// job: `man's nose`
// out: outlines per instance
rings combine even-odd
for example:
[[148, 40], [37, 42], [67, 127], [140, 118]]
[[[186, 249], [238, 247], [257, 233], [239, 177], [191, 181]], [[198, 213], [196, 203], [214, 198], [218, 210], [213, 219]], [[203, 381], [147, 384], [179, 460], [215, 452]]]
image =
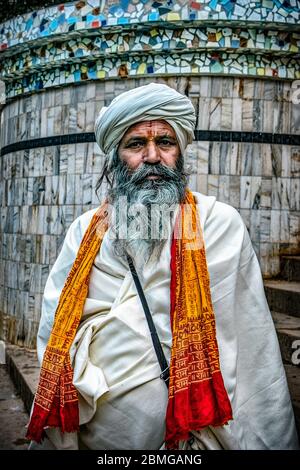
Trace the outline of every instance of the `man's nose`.
[[159, 148], [155, 142], [151, 140], [152, 141], [148, 141], [145, 151], [144, 158], [144, 160], [148, 162], [149, 163], [154, 163], [159, 162], [161, 158], [160, 156], [160, 152]]

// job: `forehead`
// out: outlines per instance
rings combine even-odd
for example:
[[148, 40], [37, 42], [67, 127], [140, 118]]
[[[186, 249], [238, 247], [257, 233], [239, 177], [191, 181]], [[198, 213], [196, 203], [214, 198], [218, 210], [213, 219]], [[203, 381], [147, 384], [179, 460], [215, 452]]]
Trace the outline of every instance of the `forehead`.
[[175, 131], [170, 124], [163, 120], [155, 120], [151, 121], [143, 121], [135, 124], [130, 127], [126, 132], [122, 139], [132, 137], [133, 135], [138, 136], [142, 136], [147, 135], [145, 136], [156, 135], [164, 135], [166, 134], [171, 136], [176, 137]]

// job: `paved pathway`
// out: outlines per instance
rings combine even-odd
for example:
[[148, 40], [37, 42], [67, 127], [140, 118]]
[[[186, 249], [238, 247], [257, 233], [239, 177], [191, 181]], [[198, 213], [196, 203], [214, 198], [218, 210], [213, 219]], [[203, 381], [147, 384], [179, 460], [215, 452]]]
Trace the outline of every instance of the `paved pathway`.
[[21, 399], [16, 390], [13, 383], [10, 378], [5, 365], [0, 365], [0, 430], [1, 428], [0, 437], [0, 450], [27, 450], [27, 442], [25, 438], [26, 429], [25, 427], [28, 421], [28, 415], [25, 410], [22, 399]]

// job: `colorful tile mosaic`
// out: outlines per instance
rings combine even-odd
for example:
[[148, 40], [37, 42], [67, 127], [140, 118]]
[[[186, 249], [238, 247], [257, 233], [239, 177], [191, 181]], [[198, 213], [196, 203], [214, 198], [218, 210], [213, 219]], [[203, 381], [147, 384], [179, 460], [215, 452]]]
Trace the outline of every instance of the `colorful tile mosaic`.
[[217, 53], [204, 51], [200, 53], [166, 54], [148, 55], [133, 55], [128, 57], [126, 61], [118, 56], [107, 58], [102, 58], [92, 62], [66, 64], [62, 67], [49, 70], [44, 69], [29, 75], [24, 75], [22, 79], [17, 78], [11, 82], [6, 82], [6, 96], [9, 98], [17, 95], [55, 86], [59, 86], [94, 79], [111, 79], [153, 75], [158, 76], [171, 75], [218, 74], [269, 77], [288, 79], [300, 79], [300, 61], [294, 58], [281, 58], [262, 56], [251, 54], [232, 54], [224, 52]]
[[[57, 67], [63, 64], [93, 60], [98, 57], [116, 54], [119, 56], [144, 52], [156, 54], [162, 51], [170, 51], [180, 53], [185, 51], [215, 49], [221, 52], [228, 48], [240, 53], [256, 53], [263, 54], [272, 53], [272, 56], [300, 56], [300, 33], [270, 30], [266, 31], [250, 29], [210, 28], [167, 29], [159, 27], [133, 32], [110, 33], [93, 36], [88, 36], [61, 41], [51, 42], [42, 46], [32, 48], [12, 56], [10, 50], [4, 52], [2, 57], [6, 57], [1, 68], [0, 77], [6, 78], [15, 77], [21, 77], [26, 73], [36, 71], [50, 64]], [[217, 71], [220, 67], [215, 65], [212, 69]], [[276, 69], [273, 73], [276, 77]]]
[[[11, 98], [17, 95], [47, 88], [88, 80], [122, 78], [136, 76], [182, 74], [220, 74], [258, 76], [294, 79], [299, 77], [300, 34], [294, 27], [299, 19], [298, 1], [282, 2], [277, 1], [249, 2], [244, 0], [200, 1], [183, 0], [177, 1], [120, 0], [116, 3], [112, 0], [88, 0], [53, 6], [13, 18], [0, 26], [0, 77], [6, 84], [6, 97]], [[263, 29], [265, 23], [270, 29]]]
[[0, 51], [25, 42], [45, 38], [49, 36], [83, 30], [104, 28], [114, 26], [126, 26], [156, 22], [161, 23], [183, 21], [207, 21], [220, 23], [220, 21], [239, 21], [239, 25], [261, 22], [268, 23], [299, 24], [300, 18], [299, 1], [291, 0], [283, 2], [279, 0], [269, 1], [223, 0], [219, 1], [211, 0], [175, 0], [162, 1], [144, 0], [140, 2], [136, 0], [85, 0], [53, 6], [16, 17], [0, 25]]

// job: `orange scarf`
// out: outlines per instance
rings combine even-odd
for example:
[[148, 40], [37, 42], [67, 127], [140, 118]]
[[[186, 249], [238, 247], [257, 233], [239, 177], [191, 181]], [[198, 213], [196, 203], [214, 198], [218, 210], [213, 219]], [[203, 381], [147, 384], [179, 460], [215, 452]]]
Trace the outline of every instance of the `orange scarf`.
[[[195, 201], [191, 192], [187, 189], [185, 201], [181, 206], [180, 216], [176, 221], [171, 250], [171, 322], [173, 341], [171, 354], [169, 398], [166, 419], [166, 448], [177, 448], [179, 440], [188, 438], [190, 430], [198, 430], [208, 425], [219, 426], [232, 419], [231, 406], [224, 386], [219, 364], [219, 353], [216, 339], [215, 322], [209, 287], [209, 277], [206, 263], [205, 250]], [[40, 442], [43, 438], [45, 426], [59, 427], [62, 432], [73, 432], [79, 430], [78, 395], [72, 382], [73, 374], [70, 362], [69, 351], [79, 325], [84, 304], [88, 291], [91, 268], [95, 257], [100, 248], [102, 239], [108, 227], [107, 216], [107, 206], [105, 202], [94, 215], [80, 245], [76, 258], [66, 281], [60, 297], [50, 338], [43, 358], [38, 389], [35, 398], [34, 405], [27, 433], [27, 438]]]
[[192, 193], [187, 190], [185, 201], [177, 218], [171, 248], [171, 312], [172, 344], [170, 370], [169, 396], [166, 419], [166, 448], [177, 448], [179, 440], [188, 440], [190, 430], [199, 430], [209, 425], [216, 426], [222, 425], [232, 418], [231, 406], [224, 385], [219, 362], [219, 354], [216, 336], [215, 319], [211, 298], [204, 243], [197, 207]]

